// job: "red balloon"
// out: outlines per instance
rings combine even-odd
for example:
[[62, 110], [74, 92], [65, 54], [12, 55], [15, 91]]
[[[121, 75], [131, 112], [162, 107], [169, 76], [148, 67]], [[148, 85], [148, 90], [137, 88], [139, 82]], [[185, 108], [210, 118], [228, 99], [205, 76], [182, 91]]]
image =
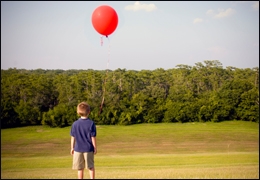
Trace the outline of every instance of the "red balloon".
[[116, 11], [111, 7], [106, 5], [102, 5], [102, 6], [97, 7], [94, 11], [92, 15], [92, 24], [95, 30], [102, 35], [108, 36], [109, 35], [113, 33], [117, 27], [118, 23], [118, 17]]

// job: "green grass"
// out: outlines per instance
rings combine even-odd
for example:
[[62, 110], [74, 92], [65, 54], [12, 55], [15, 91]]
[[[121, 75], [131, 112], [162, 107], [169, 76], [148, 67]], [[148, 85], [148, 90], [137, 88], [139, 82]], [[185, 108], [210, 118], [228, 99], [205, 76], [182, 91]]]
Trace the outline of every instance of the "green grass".
[[[103, 179], [108, 179], [112, 178], [125, 179], [139, 178], [148, 179], [156, 178], [165, 179], [178, 179], [211, 178], [226, 179], [228, 178], [259, 179], [259, 123], [239, 121], [229, 121], [218, 123], [203, 123], [141, 124], [129, 126], [117, 126], [97, 125], [97, 135], [98, 153], [95, 157], [96, 178]], [[34, 126], [30, 127], [25, 127], [1, 130], [1, 178], [44, 179], [64, 178], [66, 179], [77, 178], [77, 171], [71, 169], [72, 161], [72, 157], [69, 153], [70, 149], [70, 127], [62, 128], [52, 128], [41, 126]], [[85, 178], [89, 178], [88, 172], [85, 170]]]

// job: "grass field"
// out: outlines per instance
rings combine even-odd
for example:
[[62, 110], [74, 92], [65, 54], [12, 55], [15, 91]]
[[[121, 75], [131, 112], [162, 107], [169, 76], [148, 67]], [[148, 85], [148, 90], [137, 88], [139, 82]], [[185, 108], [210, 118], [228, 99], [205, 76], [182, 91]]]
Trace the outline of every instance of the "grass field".
[[[142, 124], [127, 126], [97, 126], [97, 136], [98, 152], [95, 158], [96, 178], [101, 179], [156, 179], [200, 179], [204, 178], [209, 179], [259, 179], [259, 123], [239, 121], [229, 121], [218, 123], [202, 123]], [[1, 130], [1, 178], [6, 179], [18, 178], [21, 179], [50, 179], [61, 178], [66, 179], [77, 178], [77, 171], [72, 170], [72, 156], [69, 154], [70, 150], [70, 127], [62, 128], [52, 128], [41, 126], [33, 126], [20, 128], [4, 129]], [[83, 178], [89, 178], [88, 170]]]

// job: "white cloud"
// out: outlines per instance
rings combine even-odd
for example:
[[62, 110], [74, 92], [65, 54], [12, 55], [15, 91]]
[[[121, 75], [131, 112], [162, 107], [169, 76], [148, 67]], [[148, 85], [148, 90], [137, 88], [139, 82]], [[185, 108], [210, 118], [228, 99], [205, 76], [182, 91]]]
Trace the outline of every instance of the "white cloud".
[[206, 14], [214, 17], [215, 18], [221, 18], [228, 17], [232, 15], [236, 12], [234, 9], [230, 8], [226, 9], [227, 10], [223, 9], [218, 9], [218, 13], [214, 12], [216, 11], [212, 9], [209, 9], [206, 13]]
[[259, 10], [259, 1], [253, 2], [253, 5], [252, 6], [254, 10]]
[[205, 13], [208, 15], [214, 15], [214, 10], [210, 9]]
[[195, 18], [193, 22], [194, 24], [198, 23], [203, 22], [203, 19], [199, 18]]
[[255, 10], [259, 10], [259, 1], [236, 1], [236, 3], [240, 3], [240, 4], [245, 3], [249, 4], [248, 3], [252, 4], [251, 7]]
[[125, 10], [133, 11], [144, 10], [148, 12], [156, 10], [158, 8], [153, 4], [142, 4], [138, 1], [137, 1], [133, 4], [135, 5], [127, 5], [125, 8]]
[[227, 17], [232, 15], [237, 11], [233, 10], [235, 9], [229, 8], [225, 10], [223, 9], [218, 9], [219, 13], [214, 16], [214, 18], [222, 18]]

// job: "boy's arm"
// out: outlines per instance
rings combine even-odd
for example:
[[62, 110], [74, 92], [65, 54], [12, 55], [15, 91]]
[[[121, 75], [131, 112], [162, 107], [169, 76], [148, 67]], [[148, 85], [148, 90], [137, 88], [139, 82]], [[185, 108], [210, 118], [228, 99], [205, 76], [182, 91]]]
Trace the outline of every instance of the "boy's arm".
[[71, 147], [70, 154], [73, 155], [74, 153], [75, 139], [72, 135], [71, 138]]
[[96, 137], [91, 137], [93, 146], [94, 146], [94, 154], [98, 153], [97, 152], [96, 139]]

